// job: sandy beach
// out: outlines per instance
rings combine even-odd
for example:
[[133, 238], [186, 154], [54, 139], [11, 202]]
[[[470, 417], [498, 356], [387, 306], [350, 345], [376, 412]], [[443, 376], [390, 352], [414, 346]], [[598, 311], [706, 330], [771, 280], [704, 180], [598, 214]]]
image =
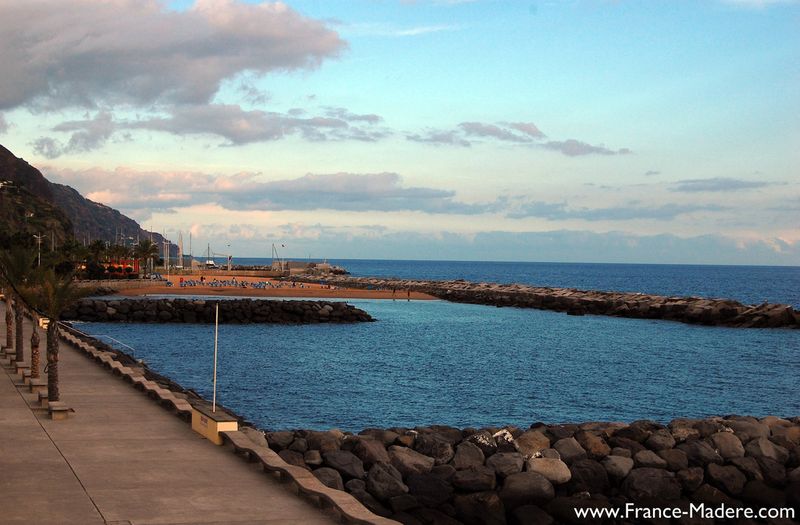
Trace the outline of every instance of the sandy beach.
[[180, 286], [181, 276], [169, 276], [168, 280], [172, 286], [162, 284], [150, 287], [119, 290], [119, 295], [130, 296], [152, 295], [156, 294], [267, 297], [318, 298], [405, 300], [433, 300], [437, 298], [427, 294], [399, 289], [394, 292], [390, 289], [384, 290], [369, 290], [305, 283], [292, 283], [266, 278], [244, 277], [236, 277], [236, 286], [231, 281], [232, 277], [217, 279], [212, 278], [200, 285], [197, 278], [183, 277], [184, 281], [197, 283], [193, 286]]

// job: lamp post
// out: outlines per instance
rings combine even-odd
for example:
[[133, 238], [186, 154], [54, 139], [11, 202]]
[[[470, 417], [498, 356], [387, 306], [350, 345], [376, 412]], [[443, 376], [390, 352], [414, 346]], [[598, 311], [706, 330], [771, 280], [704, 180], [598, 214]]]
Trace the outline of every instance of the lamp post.
[[41, 247], [42, 239], [48, 237], [48, 236], [44, 234], [40, 234], [38, 235], [34, 234], [33, 236], [37, 241], [38, 261], [37, 266], [40, 267], [41, 265]]

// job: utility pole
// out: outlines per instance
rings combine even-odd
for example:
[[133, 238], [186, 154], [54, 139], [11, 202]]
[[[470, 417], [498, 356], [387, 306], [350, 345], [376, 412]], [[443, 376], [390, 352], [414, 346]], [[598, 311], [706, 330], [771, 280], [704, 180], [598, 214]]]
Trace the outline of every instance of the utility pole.
[[41, 234], [37, 235], [33, 235], [36, 240], [37, 240], [38, 256], [38, 262], [37, 266], [40, 267], [41, 265], [41, 243], [43, 238], [48, 236]]

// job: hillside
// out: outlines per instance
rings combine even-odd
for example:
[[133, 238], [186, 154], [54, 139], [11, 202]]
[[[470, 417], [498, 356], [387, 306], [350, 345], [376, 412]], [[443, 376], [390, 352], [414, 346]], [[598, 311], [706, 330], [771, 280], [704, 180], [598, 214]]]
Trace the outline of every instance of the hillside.
[[[55, 228], [55, 221], [62, 225], [60, 234], [56, 234], [57, 242], [68, 234], [80, 242], [100, 239], [109, 242], [115, 242], [115, 234], [135, 238], [152, 238], [154, 242], [159, 243], [164, 239], [159, 233], [145, 231], [137, 222], [114, 209], [86, 198], [69, 186], [53, 183], [47, 180], [39, 171], [24, 160], [15, 156], [11, 151], [0, 145], [0, 181], [10, 181], [19, 192], [11, 202], [9, 193], [5, 193], [0, 220], [3, 230], [8, 236], [23, 229], [28, 233], [33, 226], [41, 228], [48, 224]], [[21, 209], [38, 208], [41, 220], [33, 225], [25, 223], [25, 214], [19, 215]]]
[[60, 244], [68, 238], [72, 237], [72, 225], [64, 212], [46, 200], [35, 195], [26, 189], [19, 186], [15, 183], [4, 180], [0, 171], [0, 229], [0, 246], [5, 246], [13, 236], [17, 236], [26, 243], [35, 243], [33, 236], [43, 234], [49, 236], [43, 242], [44, 246], [50, 246], [54, 235], [56, 244]]

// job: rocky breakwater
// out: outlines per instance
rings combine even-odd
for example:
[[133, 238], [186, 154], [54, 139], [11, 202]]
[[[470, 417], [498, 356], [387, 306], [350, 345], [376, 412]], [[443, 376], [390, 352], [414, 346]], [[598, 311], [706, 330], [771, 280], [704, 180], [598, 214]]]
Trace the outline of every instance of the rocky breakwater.
[[[324, 282], [346, 287], [409, 290], [425, 293], [448, 301], [506, 307], [532, 308], [564, 312], [571, 315], [602, 315], [635, 318], [668, 320], [694, 324], [749, 328], [800, 328], [800, 312], [795, 312], [790, 305], [765, 303], [758, 305], [748, 305], [732, 300], [691, 297], [671, 297], [638, 293], [591, 291], [574, 289], [539, 287], [517, 284], [474, 283], [462, 280], [441, 281], [408, 280], [339, 276], [330, 276]], [[294, 279], [310, 282], [320, 282], [319, 279], [304, 277]]]
[[62, 315], [62, 320], [74, 320], [92, 322], [180, 323], [213, 323], [215, 319], [215, 305], [219, 303], [219, 322], [224, 323], [244, 324], [253, 323], [309, 324], [316, 323], [345, 323], [373, 321], [372, 317], [366, 312], [346, 303], [340, 302], [296, 300], [263, 300], [243, 299], [212, 301], [214, 300], [165, 298], [166, 299], [130, 299], [118, 300], [84, 299]]
[[[357, 435], [335, 431], [279, 431], [252, 438], [275, 450], [286, 462], [307, 469], [328, 486], [351, 493], [374, 512], [406, 524], [507, 524], [598, 523], [602, 520], [577, 519], [575, 509], [596, 508], [624, 508], [627, 502], [639, 507], [654, 506], [688, 509], [691, 504], [705, 504], [707, 508], [794, 508], [796, 519], [800, 519], [800, 418], [788, 419], [729, 416], [725, 418], [677, 419], [666, 425], [646, 420], [632, 423], [536, 424], [525, 430], [515, 427], [475, 429], [460, 429], [442, 426], [364, 430]], [[715, 521], [683, 519], [678, 523], [711, 523]], [[648, 523], [652, 521], [631, 519], [623, 522]]]

